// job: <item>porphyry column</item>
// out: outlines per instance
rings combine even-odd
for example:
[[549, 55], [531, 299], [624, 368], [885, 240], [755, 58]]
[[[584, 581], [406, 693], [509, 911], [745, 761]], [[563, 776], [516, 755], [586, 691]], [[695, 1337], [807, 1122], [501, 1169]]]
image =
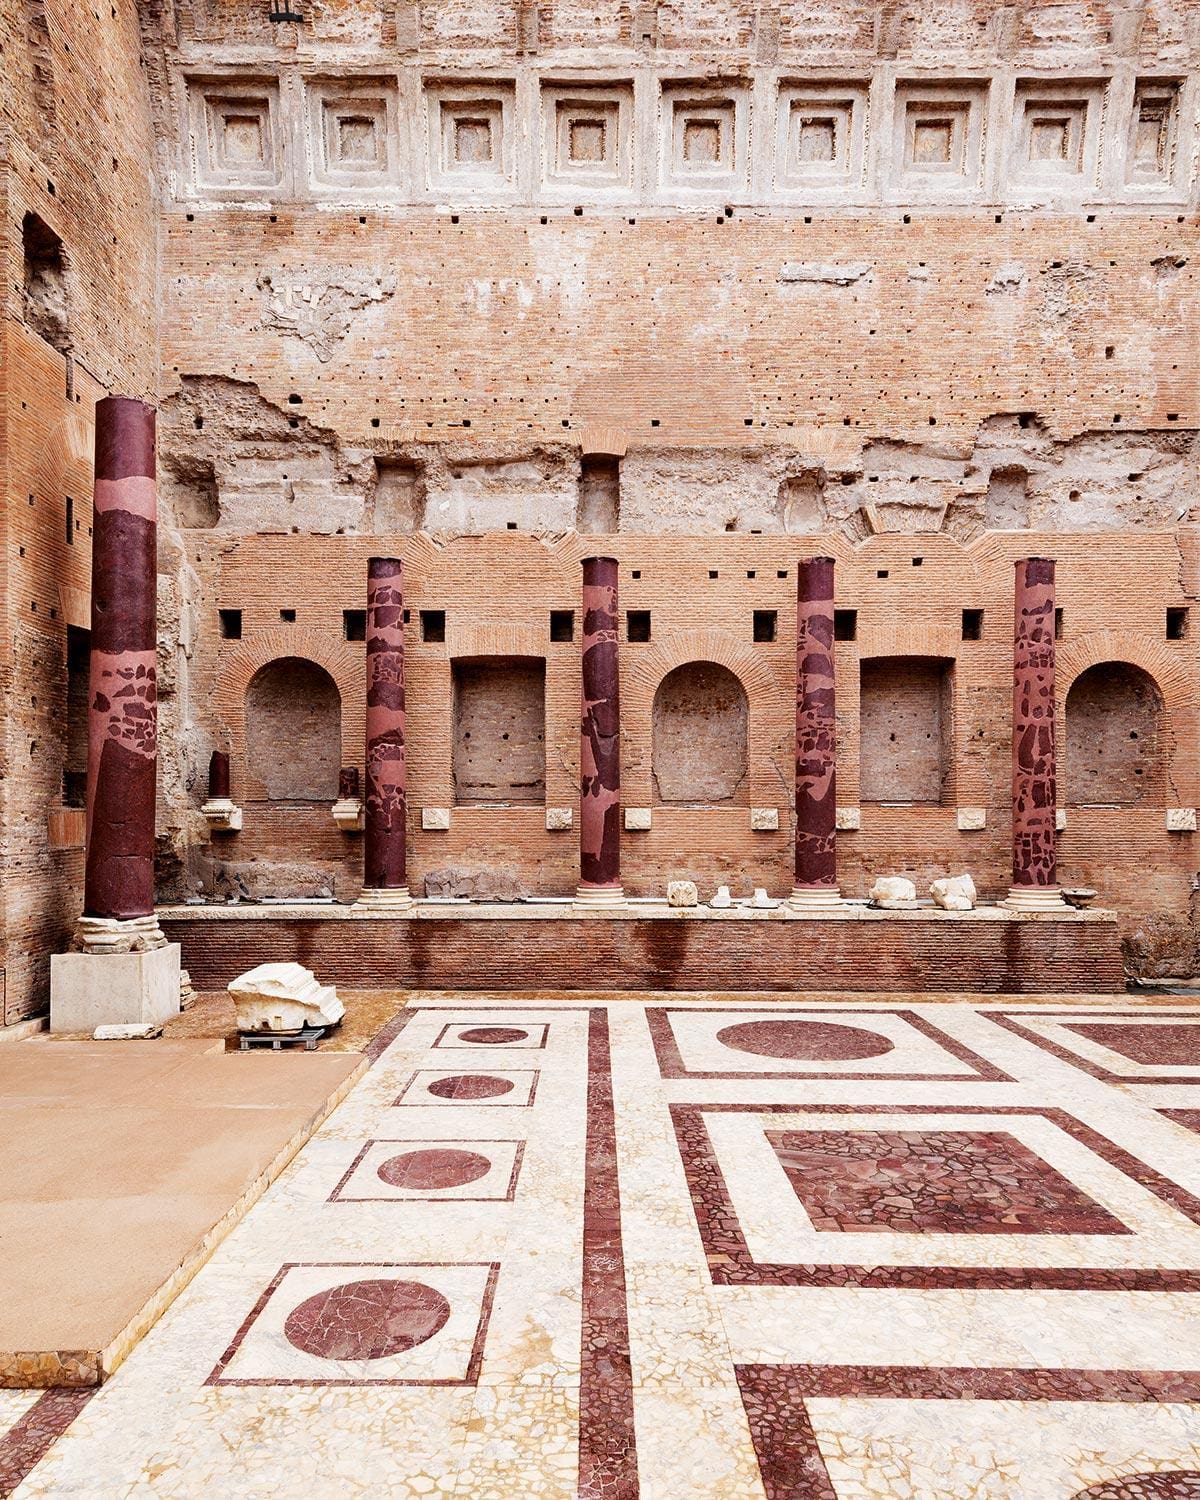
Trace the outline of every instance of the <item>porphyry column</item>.
[[84, 908], [78, 935], [85, 950], [98, 952], [161, 947], [165, 941], [154, 912], [154, 864], [157, 744], [156, 656], [157, 629], [156, 484], [155, 410], [140, 400], [107, 396], [96, 407], [88, 734], [87, 821]]
[[790, 905], [803, 911], [840, 905], [836, 866], [836, 734], [833, 644], [834, 634], [834, 559], [818, 557], [800, 561], [797, 571], [797, 616], [795, 741], [795, 881]]
[[1060, 908], [1063, 904], [1057, 880], [1056, 850], [1055, 657], [1055, 563], [1052, 559], [1032, 558], [1016, 561], [1015, 572], [1012, 798], [1013, 812], [1013, 882], [1005, 905], [1013, 909], [1032, 911]]
[[154, 862], [157, 737], [156, 664], [157, 608], [155, 412], [141, 400], [108, 396], [96, 406], [89, 700], [89, 731], [84, 908], [76, 934], [76, 951], [51, 955], [50, 1030], [81, 1033], [102, 1026], [118, 1026], [151, 1035], [181, 1009], [180, 945], [166, 942], [154, 911]]
[[373, 557], [368, 562], [366, 645], [366, 740], [364, 886], [360, 901], [371, 906], [408, 907], [413, 903], [406, 880], [406, 802], [404, 632], [403, 569], [399, 559]]
[[625, 899], [620, 877], [620, 733], [618, 639], [618, 562], [610, 557], [592, 557], [583, 559], [580, 847], [580, 878], [576, 900], [591, 905], [621, 905]]

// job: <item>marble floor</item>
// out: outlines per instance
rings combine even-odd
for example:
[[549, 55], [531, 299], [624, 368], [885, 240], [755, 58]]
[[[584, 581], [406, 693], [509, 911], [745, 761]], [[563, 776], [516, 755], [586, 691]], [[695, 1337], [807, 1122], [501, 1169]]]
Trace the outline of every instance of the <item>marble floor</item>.
[[908, 1500], [1164, 1500], [1200, 1496], [1200, 1010], [1197, 1006], [946, 1004], [799, 998], [793, 1003], [483, 999], [472, 994], [405, 1010], [378, 1038], [374, 1065], [111, 1380], [96, 1393], [0, 1393], [0, 1491], [32, 1496], [585, 1498], [589, 1500]]

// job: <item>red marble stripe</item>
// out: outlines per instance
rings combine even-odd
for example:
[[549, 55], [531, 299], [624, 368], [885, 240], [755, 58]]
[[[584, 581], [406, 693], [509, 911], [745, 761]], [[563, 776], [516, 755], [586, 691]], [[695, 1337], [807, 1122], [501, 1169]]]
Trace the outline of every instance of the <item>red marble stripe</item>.
[[53, 1389], [45, 1391], [8, 1431], [0, 1435], [0, 1500], [12, 1493], [53, 1445], [96, 1392], [95, 1387], [84, 1389]]
[[639, 1495], [628, 1324], [607, 1011], [597, 1008], [589, 1012], [587, 1124], [583, 1245], [578, 1496], [580, 1500], [636, 1500]]

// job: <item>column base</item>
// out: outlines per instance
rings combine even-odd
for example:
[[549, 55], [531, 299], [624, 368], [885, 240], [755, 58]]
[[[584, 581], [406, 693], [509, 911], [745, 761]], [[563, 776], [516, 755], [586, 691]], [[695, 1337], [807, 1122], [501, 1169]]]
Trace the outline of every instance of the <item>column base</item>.
[[414, 903], [409, 888], [405, 886], [390, 888], [364, 888], [355, 902], [356, 907], [363, 907], [384, 910], [397, 910], [410, 909]]
[[793, 910], [805, 912], [827, 910], [839, 908], [844, 904], [838, 886], [830, 887], [794, 887], [787, 904]]
[[152, 914], [129, 919], [121, 919], [83, 915], [78, 920], [73, 946], [76, 951], [91, 955], [116, 954], [147, 952], [165, 947], [167, 943], [156, 914]]
[[622, 886], [591, 886], [579, 885], [575, 895], [575, 904], [591, 909], [600, 908], [616, 908], [625, 906], [625, 894]]
[[154, 949], [137, 951], [79, 952], [51, 955], [50, 1031], [55, 1032], [93, 1032], [98, 1026], [160, 1025], [180, 1013], [180, 944], [164, 944]]
[[1061, 889], [1058, 885], [1051, 887], [1029, 886], [1011, 886], [1008, 895], [1000, 904], [1007, 909], [1019, 912], [1062, 912], [1070, 909], [1063, 898]]

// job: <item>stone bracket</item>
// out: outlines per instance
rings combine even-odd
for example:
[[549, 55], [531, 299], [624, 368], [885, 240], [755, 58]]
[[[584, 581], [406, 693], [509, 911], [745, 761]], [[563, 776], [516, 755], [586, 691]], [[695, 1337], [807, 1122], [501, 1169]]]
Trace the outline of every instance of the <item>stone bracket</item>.
[[228, 798], [208, 800], [200, 809], [208, 824], [211, 834], [241, 831], [243, 824], [243, 810]]
[[331, 810], [332, 817], [339, 830], [345, 833], [358, 833], [363, 831], [365, 824], [364, 806], [361, 798], [344, 798], [333, 803]]

